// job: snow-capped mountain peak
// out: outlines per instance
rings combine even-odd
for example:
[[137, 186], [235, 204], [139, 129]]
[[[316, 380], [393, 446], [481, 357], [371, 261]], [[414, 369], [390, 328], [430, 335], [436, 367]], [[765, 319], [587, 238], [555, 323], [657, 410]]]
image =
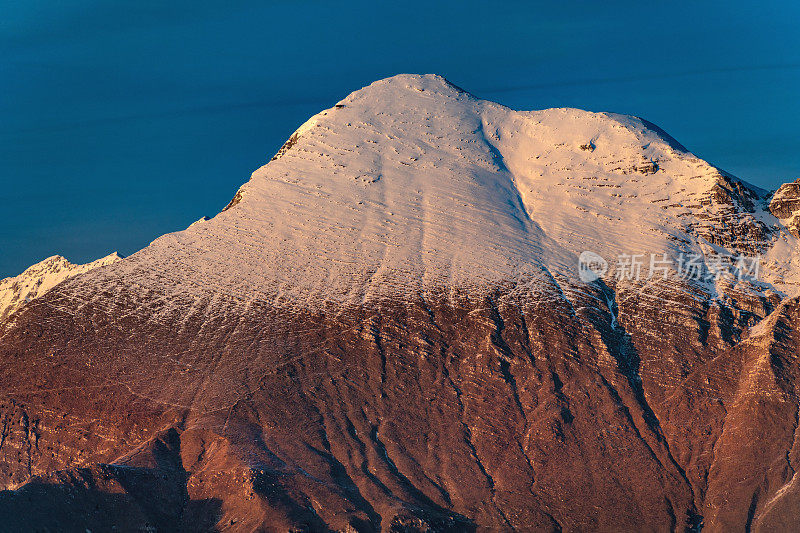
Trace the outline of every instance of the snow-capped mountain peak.
[[55, 255], [33, 265], [17, 276], [0, 280], [0, 320], [9, 316], [16, 310], [25, 303], [41, 296], [63, 281], [83, 273], [117, 262], [122, 258], [116, 251], [106, 256], [86, 264], [76, 265], [71, 263], [65, 258], [59, 255]]
[[[563, 109], [522, 112], [477, 99], [438, 77], [403, 75], [374, 83], [308, 120], [263, 168], [259, 168], [219, 215], [158, 239], [131, 257], [62, 282], [0, 323], [0, 414], [3, 420], [1, 485], [0, 514], [27, 517], [69, 509], [76, 516], [132, 518], [123, 528], [283, 530], [535, 531], [643, 529], [782, 530], [795, 522], [800, 360], [800, 299], [787, 296], [800, 273], [798, 239], [789, 224], [797, 212], [798, 187], [785, 186], [772, 196], [698, 158], [657, 127], [637, 117]], [[762, 280], [641, 280], [618, 277], [617, 254], [663, 257], [696, 253], [702, 265], [723, 254], [763, 255]], [[4, 283], [17, 302], [39, 294], [76, 269], [57, 256]], [[591, 280], [581, 276], [577, 261], [583, 255], [610, 268]]]
[[[780, 221], [762, 207], [764, 193], [696, 157], [657, 127], [637, 117], [568, 109], [519, 111], [478, 99], [435, 75], [401, 75], [379, 81], [354, 93], [302, 124], [270, 162], [256, 171], [221, 214], [208, 221], [162, 237], [117, 267], [96, 273], [122, 285], [132, 282], [156, 291], [191, 290], [197, 294], [223, 294], [240, 301], [256, 300], [295, 306], [351, 303], [429, 293], [469, 293], [498, 284], [519, 286], [532, 293], [554, 291], [553, 278], [577, 284], [577, 257], [586, 249], [612, 259], [619, 254], [704, 254], [715, 249], [754, 254], [768, 252]], [[796, 239], [786, 242], [791, 253], [774, 254], [766, 274], [771, 282], [785, 284], [788, 257], [796, 257]]]

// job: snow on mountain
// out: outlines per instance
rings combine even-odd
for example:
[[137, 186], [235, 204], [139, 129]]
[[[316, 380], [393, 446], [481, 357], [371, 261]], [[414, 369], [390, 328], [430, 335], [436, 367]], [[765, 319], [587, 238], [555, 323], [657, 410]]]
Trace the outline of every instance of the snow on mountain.
[[16, 277], [11, 277], [0, 280], [0, 320], [9, 316], [23, 304], [41, 296], [65, 280], [90, 271], [100, 267], [112, 264], [120, 260], [121, 256], [115, 252], [109, 255], [86, 264], [78, 265], [73, 264], [63, 257], [58, 255], [50, 257], [30, 267]]
[[217, 295], [245, 302], [257, 300], [293, 306], [353, 303], [427, 293], [468, 294], [477, 288], [509, 283], [544, 296], [557, 289], [551, 280], [570, 286], [577, 285], [577, 257], [584, 250], [594, 251], [612, 262], [620, 254], [666, 254], [673, 258], [682, 253], [768, 253], [776, 239], [783, 239], [782, 251], [771, 255], [762, 275], [779, 290], [794, 290], [785, 275], [796, 272], [797, 241], [763, 205], [765, 192], [731, 176], [693, 155], [657, 127], [636, 117], [565, 109], [522, 112], [475, 98], [438, 76], [400, 75], [373, 83], [305, 122], [267, 165], [257, 170], [225, 209], [211, 220], [162, 237], [124, 263], [95, 274], [121, 285], [132, 282], [158, 292]]
[[[653, 529], [781, 531], [798, 508], [792, 466], [797, 463], [800, 299], [785, 297], [798, 287], [800, 247], [789, 223], [797, 212], [798, 188], [784, 185], [773, 197], [694, 156], [656, 126], [635, 117], [567, 109], [521, 112], [475, 98], [436, 76], [402, 75], [374, 83], [306, 121], [215, 217], [166, 236], [126, 259], [66, 280], [3, 323], [0, 346], [0, 414], [5, 422], [0, 486], [19, 488], [0, 494], [0, 515], [56, 517], [60, 506], [81, 515], [131, 518], [130, 527], [238, 528], [245, 530], [595, 531]], [[674, 257], [696, 253], [707, 270], [717, 253], [763, 255], [762, 283], [724, 279], [708, 282], [616, 280], [618, 254]], [[15, 282], [14, 301], [56, 282], [58, 259]], [[577, 257], [588, 250], [611, 263], [602, 279], [581, 281]]]

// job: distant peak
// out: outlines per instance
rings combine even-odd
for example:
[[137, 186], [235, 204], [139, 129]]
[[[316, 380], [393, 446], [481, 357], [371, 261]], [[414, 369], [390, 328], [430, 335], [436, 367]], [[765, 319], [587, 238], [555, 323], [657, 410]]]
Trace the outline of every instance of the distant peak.
[[58, 255], [51, 256], [31, 266], [17, 276], [0, 280], [0, 321], [9, 316], [24, 304], [41, 296], [63, 281], [98, 268], [112, 264], [124, 258], [119, 254], [114, 252], [106, 256], [91, 262], [79, 265], [73, 264], [62, 256]]

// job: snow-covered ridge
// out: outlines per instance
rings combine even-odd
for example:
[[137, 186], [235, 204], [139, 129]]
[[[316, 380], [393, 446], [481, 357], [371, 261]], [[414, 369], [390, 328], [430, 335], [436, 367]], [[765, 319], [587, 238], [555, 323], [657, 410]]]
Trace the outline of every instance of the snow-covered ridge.
[[554, 284], [578, 284], [577, 257], [586, 249], [611, 259], [619, 254], [706, 253], [717, 251], [764, 253], [767, 257], [764, 275], [783, 290], [797, 280], [798, 242], [764, 206], [766, 193], [699, 159], [654, 125], [635, 117], [570, 109], [519, 111], [473, 97], [438, 76], [401, 75], [373, 83], [308, 120], [269, 163], [257, 170], [225, 209], [213, 219], [162, 237], [124, 262], [81, 279], [79, 283], [132, 284], [172, 302], [179, 297], [267, 301], [276, 305], [311, 306], [351, 303], [429, 293], [462, 293], [499, 284], [521, 286], [533, 292], [553, 290]]
[[30, 267], [18, 276], [7, 278], [0, 280], [0, 320], [5, 319], [25, 303], [41, 296], [65, 280], [100, 267], [112, 264], [121, 259], [120, 255], [115, 252], [107, 256], [89, 263], [80, 265], [73, 264], [63, 257], [58, 255], [50, 257]]

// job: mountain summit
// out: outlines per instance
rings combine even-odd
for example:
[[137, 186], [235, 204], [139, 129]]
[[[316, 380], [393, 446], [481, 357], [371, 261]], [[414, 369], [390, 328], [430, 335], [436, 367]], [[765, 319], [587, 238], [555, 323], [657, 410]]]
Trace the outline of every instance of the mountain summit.
[[[38, 517], [31, 528], [52, 528], [54, 517], [92, 529], [157, 527], [166, 529], [364, 531], [747, 529], [773, 530], [797, 524], [798, 383], [800, 248], [793, 226], [793, 188], [787, 185], [773, 196], [691, 154], [657, 126], [636, 117], [563, 109], [522, 112], [476, 98], [437, 76], [400, 75], [371, 84], [308, 120], [215, 217], [162, 237], [132, 256], [63, 281], [0, 321], [0, 411], [3, 421], [0, 515]], [[582, 269], [587, 256], [598, 269], [588, 279]], [[720, 274], [721, 257], [730, 260], [728, 275]], [[743, 276], [743, 260], [760, 261]]]

